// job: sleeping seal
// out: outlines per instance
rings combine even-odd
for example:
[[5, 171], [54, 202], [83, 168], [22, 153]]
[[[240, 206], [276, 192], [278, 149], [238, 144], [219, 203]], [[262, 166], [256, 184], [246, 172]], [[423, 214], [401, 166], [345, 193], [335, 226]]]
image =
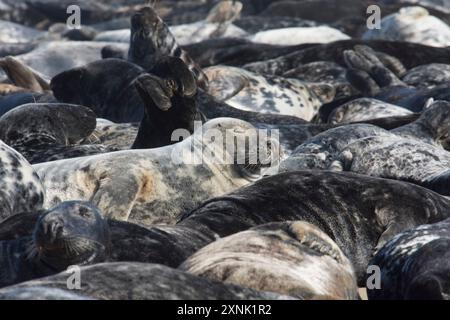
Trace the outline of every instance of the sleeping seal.
[[396, 41], [400, 41], [418, 43], [425, 45], [440, 47], [446, 47], [450, 46], [450, 27], [443, 21], [433, 16], [429, 15], [429, 12], [424, 7], [415, 6], [401, 8], [398, 13], [386, 16], [381, 21], [381, 29], [368, 30], [363, 34], [362, 38], [366, 40], [378, 39]]
[[330, 296], [336, 299], [358, 299], [356, 280], [352, 265], [335, 243], [328, 236], [315, 226], [305, 222], [296, 221], [266, 224], [219, 239], [203, 248], [185, 261], [179, 268], [193, 274], [217, 281], [239, 285], [261, 291], [275, 292], [306, 300], [319, 296]]
[[[294, 299], [290, 297], [268, 292], [261, 292], [233, 285], [219, 283], [189, 274], [179, 270], [156, 264], [124, 262], [117, 263], [102, 263], [89, 266], [85, 266], [80, 269], [81, 275], [81, 288], [76, 293], [85, 297], [104, 300], [228, 300], [239, 300], [243, 299], [250, 300]], [[56, 275], [26, 282], [0, 290], [0, 297], [5, 297], [13, 290], [25, 291], [43, 287], [63, 290], [67, 292], [67, 281], [70, 274], [63, 272]]]
[[70, 201], [61, 204], [45, 212], [39, 219], [34, 229], [32, 236], [20, 238], [16, 240], [0, 241], [0, 287], [6, 286], [36, 278], [58, 273], [73, 265], [83, 265], [102, 262], [109, 253], [110, 239], [107, 225], [97, 208], [86, 202]]
[[21, 154], [0, 141], [0, 194], [0, 222], [6, 218], [14, 214], [26, 212], [32, 212], [42, 208], [44, 200], [45, 190], [39, 178], [31, 166]]
[[[181, 211], [192, 209], [207, 198], [229, 192], [260, 178], [264, 169], [277, 164], [280, 156], [278, 143], [273, 137], [260, 135], [250, 123], [235, 119], [219, 118], [207, 122], [196, 130], [192, 136], [185, 130], [175, 132], [173, 138], [177, 139], [190, 136], [178, 144], [154, 149], [127, 150], [92, 156], [62, 160], [34, 165], [47, 191], [46, 203], [47, 207], [68, 199], [80, 199], [89, 200], [98, 206], [106, 217], [122, 220], [136, 221], [147, 224], [164, 223], [174, 223]], [[240, 144], [246, 139], [259, 140], [258, 144], [252, 143]], [[237, 139], [238, 147], [229, 146]]]
[[253, 111], [264, 113], [273, 113], [296, 116], [308, 121], [312, 119], [322, 104], [332, 101], [335, 95], [334, 87], [324, 83], [309, 83], [300, 81], [295, 79], [291, 79], [275, 76], [264, 76], [234, 67], [219, 66], [203, 69], [209, 80], [208, 93], [221, 101], [225, 102], [233, 107], [244, 110]]
[[404, 232], [396, 236], [382, 247], [371, 261], [369, 265], [377, 265], [381, 270], [381, 281], [379, 289], [368, 289], [368, 297], [372, 300], [409, 300], [413, 299], [426, 300], [450, 300], [450, 219], [441, 222], [421, 226]]
[[265, 223], [302, 220], [311, 223], [327, 234], [339, 247], [351, 261], [358, 277], [359, 285], [362, 285], [366, 275], [367, 264], [374, 251], [398, 233], [421, 224], [441, 221], [449, 216], [450, 200], [427, 189], [408, 183], [359, 175], [351, 173], [337, 173], [326, 171], [298, 171], [279, 174], [264, 178], [225, 196], [210, 199], [194, 210], [184, 215], [179, 223], [195, 229], [207, 227], [222, 237]]

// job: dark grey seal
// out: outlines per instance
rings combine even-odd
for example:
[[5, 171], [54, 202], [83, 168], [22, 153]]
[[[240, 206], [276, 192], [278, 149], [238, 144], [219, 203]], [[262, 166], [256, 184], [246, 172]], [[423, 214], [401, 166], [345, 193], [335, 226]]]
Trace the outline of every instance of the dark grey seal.
[[450, 219], [438, 223], [420, 226], [414, 229], [406, 231], [398, 235], [384, 245], [371, 261], [369, 265], [377, 265], [381, 270], [381, 277], [380, 288], [368, 290], [368, 297], [372, 300], [443, 300], [450, 300]]
[[422, 224], [438, 222], [449, 216], [450, 200], [427, 189], [404, 182], [370, 177], [351, 173], [336, 173], [325, 171], [299, 171], [280, 174], [262, 179], [225, 196], [210, 199], [194, 210], [184, 215], [179, 224], [195, 228], [207, 227], [222, 237], [265, 223], [286, 221], [303, 220], [316, 226], [330, 236], [353, 264], [360, 286], [364, 282], [367, 265], [374, 251], [400, 232]]

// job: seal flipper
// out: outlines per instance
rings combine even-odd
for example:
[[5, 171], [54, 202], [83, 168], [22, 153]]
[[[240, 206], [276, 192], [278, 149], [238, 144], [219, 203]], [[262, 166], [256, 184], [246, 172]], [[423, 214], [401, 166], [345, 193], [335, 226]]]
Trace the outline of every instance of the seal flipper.
[[34, 71], [30, 68], [22, 63], [18, 60], [11, 56], [7, 56], [7, 57], [0, 59], [0, 66], [5, 72], [14, 85], [37, 92], [43, 92], [50, 89], [50, 84], [46, 81]]

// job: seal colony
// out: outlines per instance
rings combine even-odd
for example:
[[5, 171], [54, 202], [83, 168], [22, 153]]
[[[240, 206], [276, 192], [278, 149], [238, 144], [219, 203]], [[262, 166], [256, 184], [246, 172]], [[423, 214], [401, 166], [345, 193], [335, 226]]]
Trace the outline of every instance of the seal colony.
[[[450, 227], [450, 10], [441, 1], [331, 0], [287, 1], [199, 1], [88, 1], [82, 5], [81, 28], [74, 29], [65, 23], [67, 1], [4, 1], [0, 14], [0, 299], [229, 299], [346, 300], [369, 299], [450, 299], [449, 233]], [[367, 6], [376, 4], [381, 8], [380, 29], [368, 29]], [[67, 287], [72, 267], [82, 275], [76, 292]]]

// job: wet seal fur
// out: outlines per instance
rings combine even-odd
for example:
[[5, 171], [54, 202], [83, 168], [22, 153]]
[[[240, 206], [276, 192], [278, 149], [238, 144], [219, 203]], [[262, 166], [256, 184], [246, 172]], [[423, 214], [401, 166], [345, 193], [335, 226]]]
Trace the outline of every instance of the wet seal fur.
[[371, 261], [370, 264], [379, 266], [381, 270], [381, 288], [368, 290], [368, 297], [372, 300], [380, 299], [385, 300], [450, 300], [450, 220], [449, 219], [434, 224], [424, 225], [404, 232], [398, 235], [384, 245]]
[[86, 202], [70, 201], [61, 204], [43, 213], [37, 222], [32, 236], [20, 238], [16, 240], [4, 241], [0, 242], [1, 257], [0, 262], [0, 286], [5, 286], [57, 273], [65, 270], [72, 265], [85, 265], [104, 261], [109, 254], [110, 240], [108, 227], [97, 208]]
[[[82, 279], [81, 290], [77, 290], [78, 294], [96, 299], [107, 300], [208, 300], [212, 299], [227, 300], [239, 300], [243, 299], [252, 300], [292, 299], [292, 298], [268, 292], [260, 292], [238, 286], [224, 284], [192, 275], [179, 270], [156, 264], [121, 262], [117, 263], [102, 263], [81, 268]], [[13, 290], [32, 290], [37, 287], [43, 287], [65, 290], [67, 293], [67, 273], [61, 273], [56, 275], [32, 281], [26, 282], [0, 290], [0, 297], [4, 297]]]
[[[280, 156], [280, 152], [277, 142], [270, 137], [263, 138], [258, 146], [247, 146], [243, 150], [218, 149], [229, 150], [225, 154], [233, 159], [238, 154], [242, 154], [245, 159], [259, 151], [259, 162], [254, 164], [245, 163], [221, 164], [218, 158], [223, 159], [220, 154], [210, 157], [207, 151], [222, 148], [225, 141], [211, 141], [199, 131], [181, 142], [161, 148], [118, 151], [113, 153], [70, 159], [34, 165], [47, 191], [46, 203], [47, 207], [62, 201], [72, 199], [82, 199], [91, 201], [98, 206], [106, 217], [141, 222], [146, 224], [165, 223], [174, 223], [182, 211], [192, 209], [207, 198], [227, 193], [253, 181], [262, 175], [265, 168], [275, 165]], [[219, 130], [224, 138], [228, 132], [233, 137], [243, 139], [258, 133], [249, 123], [237, 119], [219, 118], [205, 123], [201, 129], [205, 132], [212, 130]], [[202, 163], [194, 165], [185, 161], [186, 154], [190, 156], [193, 143], [199, 147], [195, 150], [197, 156], [202, 159], [198, 152], [204, 150]], [[261, 147], [265, 145], [270, 154], [265, 154]]]
[[182, 264], [179, 268], [193, 274], [226, 283], [230, 283], [251, 288], [255, 290], [275, 292], [292, 296], [301, 299], [309, 299], [319, 296], [329, 296], [335, 299], [358, 299], [356, 280], [352, 265], [335, 243], [328, 236], [315, 226], [305, 222], [297, 221], [293, 222], [271, 223], [240, 232], [218, 240], [201, 249]]
[[296, 171], [264, 178], [250, 185], [224, 196], [210, 199], [194, 210], [184, 215], [179, 224], [195, 228], [208, 228], [222, 237], [266, 223], [301, 220], [313, 224], [329, 236], [352, 262], [360, 285], [364, 283], [367, 265], [374, 251], [397, 234], [418, 225], [441, 221], [449, 216], [450, 200], [427, 189], [404, 182], [370, 177], [351, 173], [337, 173], [326, 171]]

